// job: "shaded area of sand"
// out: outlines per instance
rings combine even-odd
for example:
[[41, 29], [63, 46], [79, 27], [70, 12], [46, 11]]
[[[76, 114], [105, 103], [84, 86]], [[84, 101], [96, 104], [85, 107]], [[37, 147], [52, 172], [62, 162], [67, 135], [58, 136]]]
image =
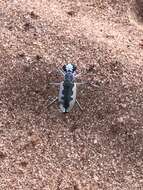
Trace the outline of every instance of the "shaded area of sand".
[[[45, 190], [82, 190], [87, 189], [94, 190], [98, 189], [131, 190], [143, 189], [143, 151], [142, 147], [143, 141], [143, 121], [142, 117], [143, 109], [143, 36], [141, 17], [138, 8], [137, 0], [134, 7], [131, 1], [99, 1], [81, 0], [77, 1], [59, 0], [50, 1], [44, 0], [12, 0], [8, 1], [4, 0], [0, 2], [0, 75], [0, 189]], [[56, 104], [47, 110], [47, 105], [58, 92], [56, 87], [51, 87], [48, 83], [52, 81], [59, 81], [63, 78], [54, 70], [66, 63], [73, 63], [77, 65], [78, 71], [84, 73], [78, 81], [88, 81], [89, 85], [78, 88], [78, 99], [85, 111], [82, 114], [76, 105], [68, 115], [64, 115], [60, 113]]]

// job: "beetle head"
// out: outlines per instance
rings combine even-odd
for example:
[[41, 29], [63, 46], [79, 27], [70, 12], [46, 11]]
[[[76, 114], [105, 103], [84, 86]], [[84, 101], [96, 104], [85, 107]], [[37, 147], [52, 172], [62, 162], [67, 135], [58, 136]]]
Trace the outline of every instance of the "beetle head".
[[76, 70], [76, 66], [73, 64], [68, 64], [63, 66], [63, 70], [66, 72], [69, 72], [74, 73]]

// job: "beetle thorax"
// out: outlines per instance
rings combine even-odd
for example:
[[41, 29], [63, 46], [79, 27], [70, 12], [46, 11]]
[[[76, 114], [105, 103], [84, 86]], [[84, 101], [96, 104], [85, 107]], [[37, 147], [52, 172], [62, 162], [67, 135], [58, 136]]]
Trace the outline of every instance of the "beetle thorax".
[[74, 76], [72, 72], [68, 71], [65, 75], [65, 80], [63, 80], [67, 83], [70, 82], [68, 83], [73, 83], [74, 79]]

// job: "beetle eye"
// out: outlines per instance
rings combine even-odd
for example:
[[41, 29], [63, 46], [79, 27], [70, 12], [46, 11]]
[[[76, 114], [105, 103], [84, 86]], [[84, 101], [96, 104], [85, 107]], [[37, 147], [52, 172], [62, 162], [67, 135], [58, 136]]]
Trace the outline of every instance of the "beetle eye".
[[76, 71], [76, 67], [77, 66], [73, 65], [73, 72]]
[[64, 65], [62, 69], [65, 71], [66, 71], [66, 65]]

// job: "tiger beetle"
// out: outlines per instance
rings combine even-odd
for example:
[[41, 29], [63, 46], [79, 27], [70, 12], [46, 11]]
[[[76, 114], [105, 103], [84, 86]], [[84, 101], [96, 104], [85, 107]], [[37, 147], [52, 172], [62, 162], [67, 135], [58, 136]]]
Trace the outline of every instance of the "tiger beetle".
[[64, 76], [64, 80], [62, 82], [58, 83], [54, 83], [54, 82], [48, 84], [58, 85], [59, 87], [59, 96], [55, 98], [54, 99], [48, 106], [48, 107], [52, 105], [54, 102], [58, 101], [61, 112], [66, 113], [70, 112], [76, 102], [81, 111], [83, 110], [83, 109], [77, 99], [76, 100], [77, 85], [84, 84], [86, 84], [83, 82], [79, 83], [75, 82], [75, 78], [79, 75], [76, 75], [76, 69], [77, 69], [75, 65], [73, 64], [67, 64], [62, 67], [62, 70], [60, 69], [57, 70]]

